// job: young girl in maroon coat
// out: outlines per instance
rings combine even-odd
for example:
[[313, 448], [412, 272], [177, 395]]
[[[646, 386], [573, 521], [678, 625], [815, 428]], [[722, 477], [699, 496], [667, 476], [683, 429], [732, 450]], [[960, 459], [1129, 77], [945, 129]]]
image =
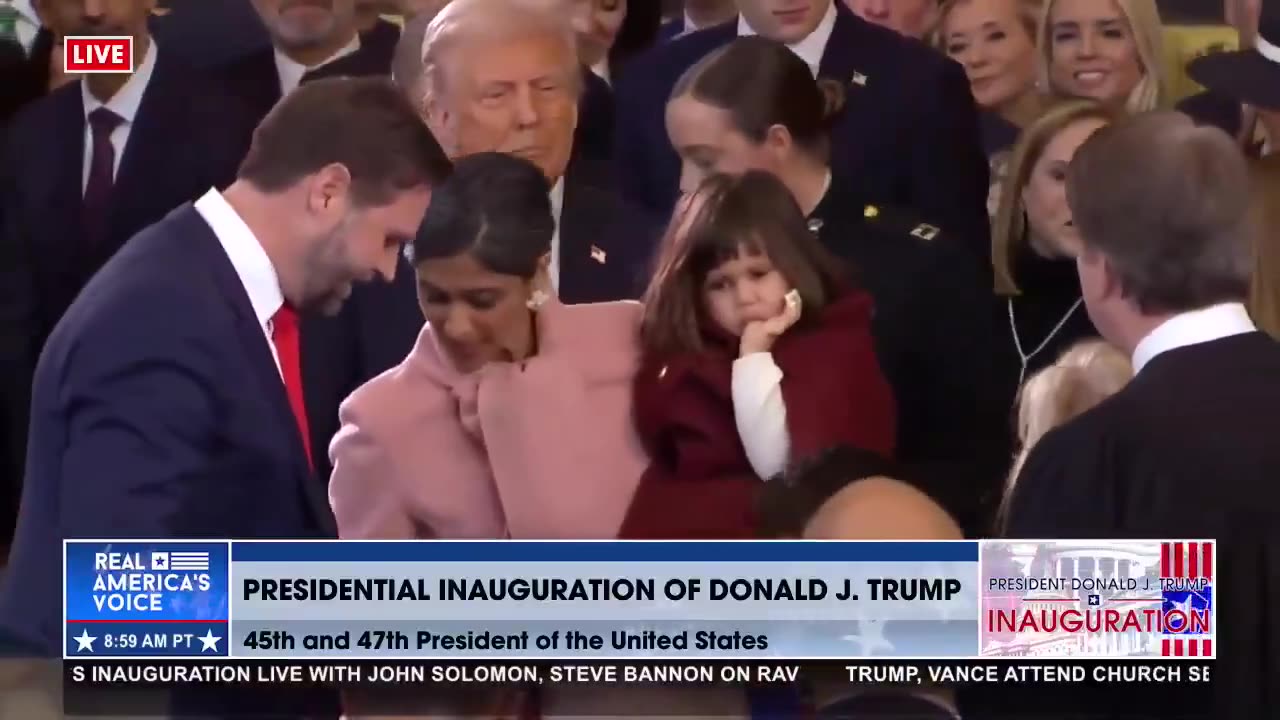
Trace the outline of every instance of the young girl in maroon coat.
[[711, 175], [685, 201], [672, 223], [647, 298], [641, 337], [645, 358], [635, 383], [636, 424], [652, 461], [638, 488], [620, 532], [621, 537], [674, 539], [754, 537], [752, 506], [763, 484], [794, 460], [838, 444], [847, 444], [888, 455], [893, 452], [896, 417], [891, 391], [876, 360], [870, 328], [872, 308], [869, 296], [846, 281], [836, 260], [823, 249], [789, 191], [771, 174], [753, 171], [737, 176]]

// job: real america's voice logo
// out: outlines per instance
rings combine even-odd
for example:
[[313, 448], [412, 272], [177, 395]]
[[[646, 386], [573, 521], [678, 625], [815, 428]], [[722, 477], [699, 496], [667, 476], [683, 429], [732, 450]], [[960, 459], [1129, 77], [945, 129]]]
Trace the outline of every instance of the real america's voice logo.
[[1213, 541], [1098, 541], [998, 543], [984, 547], [983, 568], [982, 655], [998, 656], [1213, 657]]
[[212, 584], [209, 572], [209, 552], [187, 552], [153, 551], [148, 554], [141, 552], [104, 552], [94, 553], [95, 578], [92, 599], [97, 612], [162, 612], [166, 609], [163, 602], [165, 593], [209, 592]]
[[225, 542], [70, 540], [64, 542], [64, 657], [89, 657], [225, 655], [229, 616], [229, 545]]

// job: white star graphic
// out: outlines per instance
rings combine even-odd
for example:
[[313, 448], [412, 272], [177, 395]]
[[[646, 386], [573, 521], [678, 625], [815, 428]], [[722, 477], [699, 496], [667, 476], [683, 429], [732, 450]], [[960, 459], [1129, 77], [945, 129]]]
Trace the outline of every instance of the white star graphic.
[[87, 628], [82, 630], [81, 635], [73, 638], [77, 643], [77, 652], [82, 651], [93, 652], [93, 644], [96, 639], [96, 637], [88, 635]]
[[206, 634], [207, 635], [198, 638], [202, 644], [202, 648], [201, 652], [208, 650], [217, 651], [217, 644], [221, 638], [213, 634], [211, 629], [209, 629]]
[[890, 651], [895, 649], [892, 643], [887, 640], [884, 635], [883, 621], [868, 618], [865, 613], [860, 611], [855, 614], [858, 622], [858, 634], [849, 634], [842, 636], [842, 640], [859, 645], [861, 656], [875, 656], [878, 650], [883, 649]]

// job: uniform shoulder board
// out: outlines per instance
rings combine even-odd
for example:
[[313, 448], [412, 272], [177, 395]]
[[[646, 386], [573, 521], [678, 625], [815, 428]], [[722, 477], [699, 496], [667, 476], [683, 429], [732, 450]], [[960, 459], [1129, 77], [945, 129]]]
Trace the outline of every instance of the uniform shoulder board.
[[941, 229], [936, 226], [925, 223], [921, 223], [914, 227], [909, 234], [926, 241], [932, 241], [940, 234]]

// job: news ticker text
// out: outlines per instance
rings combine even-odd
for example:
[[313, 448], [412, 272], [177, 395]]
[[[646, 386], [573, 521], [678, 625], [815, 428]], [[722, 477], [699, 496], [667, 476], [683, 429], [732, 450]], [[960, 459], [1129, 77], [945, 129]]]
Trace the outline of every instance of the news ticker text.
[[63, 675], [69, 687], [174, 689], [189, 686], [344, 686], [381, 687], [435, 685], [505, 686], [510, 685], [724, 685], [789, 685], [806, 680], [816, 673], [852, 684], [904, 686], [927, 685], [960, 686], [976, 684], [1047, 685], [1070, 683], [1101, 685], [1211, 683], [1214, 661], [1143, 660], [1137, 661], [1070, 660], [1012, 662], [1007, 660], [823, 661], [680, 662], [658, 661], [600, 662], [501, 662], [255, 661], [115, 661], [105, 660], [67, 661]]

